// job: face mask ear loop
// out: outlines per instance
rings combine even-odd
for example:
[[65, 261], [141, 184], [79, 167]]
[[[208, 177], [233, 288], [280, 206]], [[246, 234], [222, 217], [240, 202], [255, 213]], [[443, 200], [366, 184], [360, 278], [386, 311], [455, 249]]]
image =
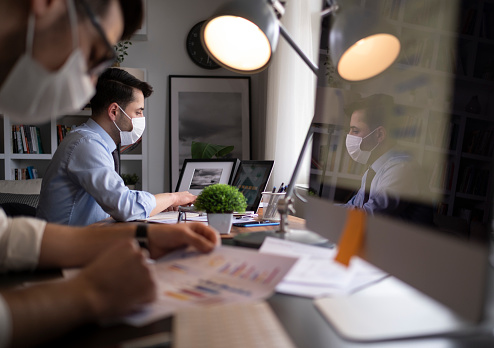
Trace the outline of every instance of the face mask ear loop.
[[[132, 122], [132, 119], [120, 106], [120, 105], [117, 104], [117, 105], [126, 117], [128, 117], [131, 121]], [[132, 128], [133, 126], [133, 122], [132, 124]]]
[[78, 39], [78, 21], [74, 3], [73, 0], [67, 0], [68, 13], [70, 22], [72, 37], [73, 49], [77, 48], [79, 44]]
[[132, 121], [132, 119], [129, 115], [128, 117], [128, 113], [127, 115], [126, 113], [117, 103], [117, 105], [120, 109], [125, 115], [126, 116]]
[[34, 39], [35, 21], [35, 17], [34, 13], [30, 13], [29, 17], [28, 18], [27, 30], [26, 41], [26, 53], [31, 57], [32, 57], [33, 43]]
[[118, 126], [117, 125], [115, 121], [113, 121], [114, 124], [119, 131], [120, 132], [122, 132]]
[[[119, 132], [123, 132], [121, 130], [117, 125], [115, 121], [113, 121], [114, 125], [115, 125]], [[120, 106], [119, 107], [122, 111], [123, 111]], [[116, 105], [118, 106], [118, 104]], [[125, 115], [125, 112], [124, 113]]]

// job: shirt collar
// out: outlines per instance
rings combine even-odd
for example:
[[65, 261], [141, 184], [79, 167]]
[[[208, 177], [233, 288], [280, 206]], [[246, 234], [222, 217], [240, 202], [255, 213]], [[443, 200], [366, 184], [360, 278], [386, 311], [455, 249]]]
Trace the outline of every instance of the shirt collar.
[[377, 173], [380, 168], [384, 165], [389, 158], [393, 156], [394, 151], [393, 150], [389, 150], [382, 155], [375, 161], [374, 161], [370, 167]]
[[103, 139], [107, 144], [109, 151], [112, 152], [116, 149], [116, 145], [115, 143], [108, 133], [95, 121], [92, 119], [90, 117], [86, 123], [87, 126], [101, 136]]

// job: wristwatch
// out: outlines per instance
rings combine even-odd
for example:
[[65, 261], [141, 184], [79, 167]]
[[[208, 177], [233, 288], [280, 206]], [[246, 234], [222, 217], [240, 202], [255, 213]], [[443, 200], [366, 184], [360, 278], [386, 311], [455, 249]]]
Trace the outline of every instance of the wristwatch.
[[140, 247], [145, 249], [149, 249], [148, 245], [148, 241], [147, 224], [138, 224], [137, 227], [135, 237]]

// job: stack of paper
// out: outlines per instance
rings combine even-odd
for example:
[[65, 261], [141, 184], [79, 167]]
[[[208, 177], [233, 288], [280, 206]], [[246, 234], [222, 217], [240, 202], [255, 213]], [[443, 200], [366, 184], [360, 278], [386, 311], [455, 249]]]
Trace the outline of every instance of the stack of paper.
[[292, 268], [281, 282], [277, 285], [276, 290], [281, 293], [313, 298], [325, 296], [351, 293], [366, 286], [381, 280], [387, 276], [387, 274], [363, 260], [357, 257], [353, 258], [348, 268], [334, 261], [334, 258], [337, 252], [336, 247], [332, 249], [302, 244], [274, 238], [266, 238], [259, 252], [263, 254], [273, 254], [286, 256], [297, 257], [298, 261]]

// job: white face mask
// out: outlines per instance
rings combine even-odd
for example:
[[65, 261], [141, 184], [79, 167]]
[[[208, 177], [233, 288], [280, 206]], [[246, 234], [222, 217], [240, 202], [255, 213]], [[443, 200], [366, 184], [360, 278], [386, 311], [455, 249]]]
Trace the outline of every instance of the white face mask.
[[369, 151], [362, 150], [360, 146], [363, 140], [368, 137], [377, 130], [377, 128], [370, 133], [364, 138], [348, 134], [347, 133], [346, 140], [346, 144], [347, 150], [352, 159], [361, 164], [366, 164], [370, 157], [371, 153], [379, 144], [379, 143], [372, 149]]
[[83, 54], [78, 47], [77, 15], [72, 0], [68, 0], [67, 3], [72, 33], [73, 51], [59, 70], [52, 72], [45, 68], [32, 57], [32, 53], [35, 24], [35, 14], [29, 14], [26, 44], [26, 51], [18, 60], [0, 90], [0, 111], [15, 122], [30, 123], [43, 123], [62, 115], [77, 112], [87, 103], [94, 94], [95, 88], [87, 72], [87, 64]]
[[123, 113], [131, 120], [133, 127], [131, 131], [121, 131], [114, 120], [113, 122], [117, 128], [120, 132], [120, 137], [121, 141], [120, 144], [124, 146], [127, 145], [134, 144], [142, 135], [145, 129], [145, 116], [141, 117], [133, 118], [129, 117], [122, 108], [118, 106]]

